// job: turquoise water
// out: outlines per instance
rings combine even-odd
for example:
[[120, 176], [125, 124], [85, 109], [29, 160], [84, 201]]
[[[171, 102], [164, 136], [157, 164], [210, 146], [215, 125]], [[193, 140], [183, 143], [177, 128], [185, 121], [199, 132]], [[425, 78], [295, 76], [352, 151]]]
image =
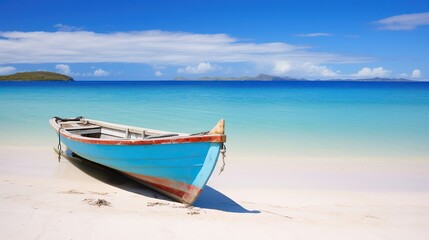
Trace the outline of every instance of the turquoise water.
[[220, 118], [225, 118], [228, 138], [228, 151], [232, 158], [260, 158], [293, 159], [306, 158], [395, 159], [429, 161], [429, 83], [373, 83], [351, 82], [170, 82], [0, 82], [0, 146], [21, 146], [50, 147], [55, 146], [56, 138], [48, 123], [48, 119], [53, 116], [70, 117], [80, 116], [131, 125], [189, 133], [210, 130]]

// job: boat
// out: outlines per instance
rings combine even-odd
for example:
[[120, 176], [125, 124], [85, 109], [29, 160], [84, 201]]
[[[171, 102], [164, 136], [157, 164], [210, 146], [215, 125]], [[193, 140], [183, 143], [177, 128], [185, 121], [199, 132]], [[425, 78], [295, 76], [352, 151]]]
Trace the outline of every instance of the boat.
[[220, 154], [224, 155], [226, 138], [225, 131], [225, 122], [222, 118], [212, 130], [193, 134], [170, 132], [145, 128], [123, 125], [80, 117], [74, 118], [67, 118], [53, 117], [48, 121], [56, 132], [59, 140], [58, 149], [61, 154], [61, 143], [77, 156], [118, 171], [123, 174], [177, 201], [187, 204], [193, 204], [207, 183], [214, 170]]

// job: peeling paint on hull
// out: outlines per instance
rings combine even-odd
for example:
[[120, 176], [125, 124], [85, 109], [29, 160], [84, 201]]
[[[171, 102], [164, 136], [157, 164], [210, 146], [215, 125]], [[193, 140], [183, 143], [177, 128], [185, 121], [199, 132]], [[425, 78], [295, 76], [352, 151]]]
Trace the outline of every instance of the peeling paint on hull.
[[171, 180], [153, 177], [140, 175], [139, 174], [129, 173], [123, 172], [124, 174], [149, 187], [155, 190], [164, 194], [173, 199], [186, 204], [192, 204], [196, 200], [200, 193], [201, 193], [202, 189], [192, 185], [180, 182], [173, 181]]

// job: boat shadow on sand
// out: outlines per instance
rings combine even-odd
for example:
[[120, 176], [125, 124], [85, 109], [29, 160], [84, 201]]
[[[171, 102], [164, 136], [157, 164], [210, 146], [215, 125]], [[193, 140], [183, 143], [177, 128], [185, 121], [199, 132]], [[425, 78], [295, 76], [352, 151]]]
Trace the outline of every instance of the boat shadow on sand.
[[[118, 188], [141, 195], [158, 199], [164, 199], [162, 200], [172, 201], [167, 197], [129, 178], [114, 170], [72, 154], [68, 149], [64, 157], [76, 167], [85, 173], [94, 178], [105, 183]], [[205, 209], [211, 209], [236, 213], [261, 213], [257, 210], [248, 210], [227, 196], [213, 188], [206, 186], [198, 198], [194, 203], [193, 206]]]

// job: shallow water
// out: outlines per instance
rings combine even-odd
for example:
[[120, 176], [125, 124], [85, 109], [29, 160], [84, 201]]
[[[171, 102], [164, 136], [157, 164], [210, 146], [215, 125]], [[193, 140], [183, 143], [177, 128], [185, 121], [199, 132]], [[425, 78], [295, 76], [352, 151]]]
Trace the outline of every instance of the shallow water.
[[233, 156], [242, 158], [301, 159], [379, 159], [417, 161], [429, 161], [429, 83], [374, 83], [352, 82], [189, 82], [167, 81], [169, 82], [0, 82], [0, 145], [27, 146], [55, 146], [56, 138], [48, 123], [48, 119], [53, 116], [70, 117], [80, 116], [131, 125], [141, 126], [158, 129], [192, 133], [211, 129], [220, 118], [225, 118], [228, 138], [228, 152]]

